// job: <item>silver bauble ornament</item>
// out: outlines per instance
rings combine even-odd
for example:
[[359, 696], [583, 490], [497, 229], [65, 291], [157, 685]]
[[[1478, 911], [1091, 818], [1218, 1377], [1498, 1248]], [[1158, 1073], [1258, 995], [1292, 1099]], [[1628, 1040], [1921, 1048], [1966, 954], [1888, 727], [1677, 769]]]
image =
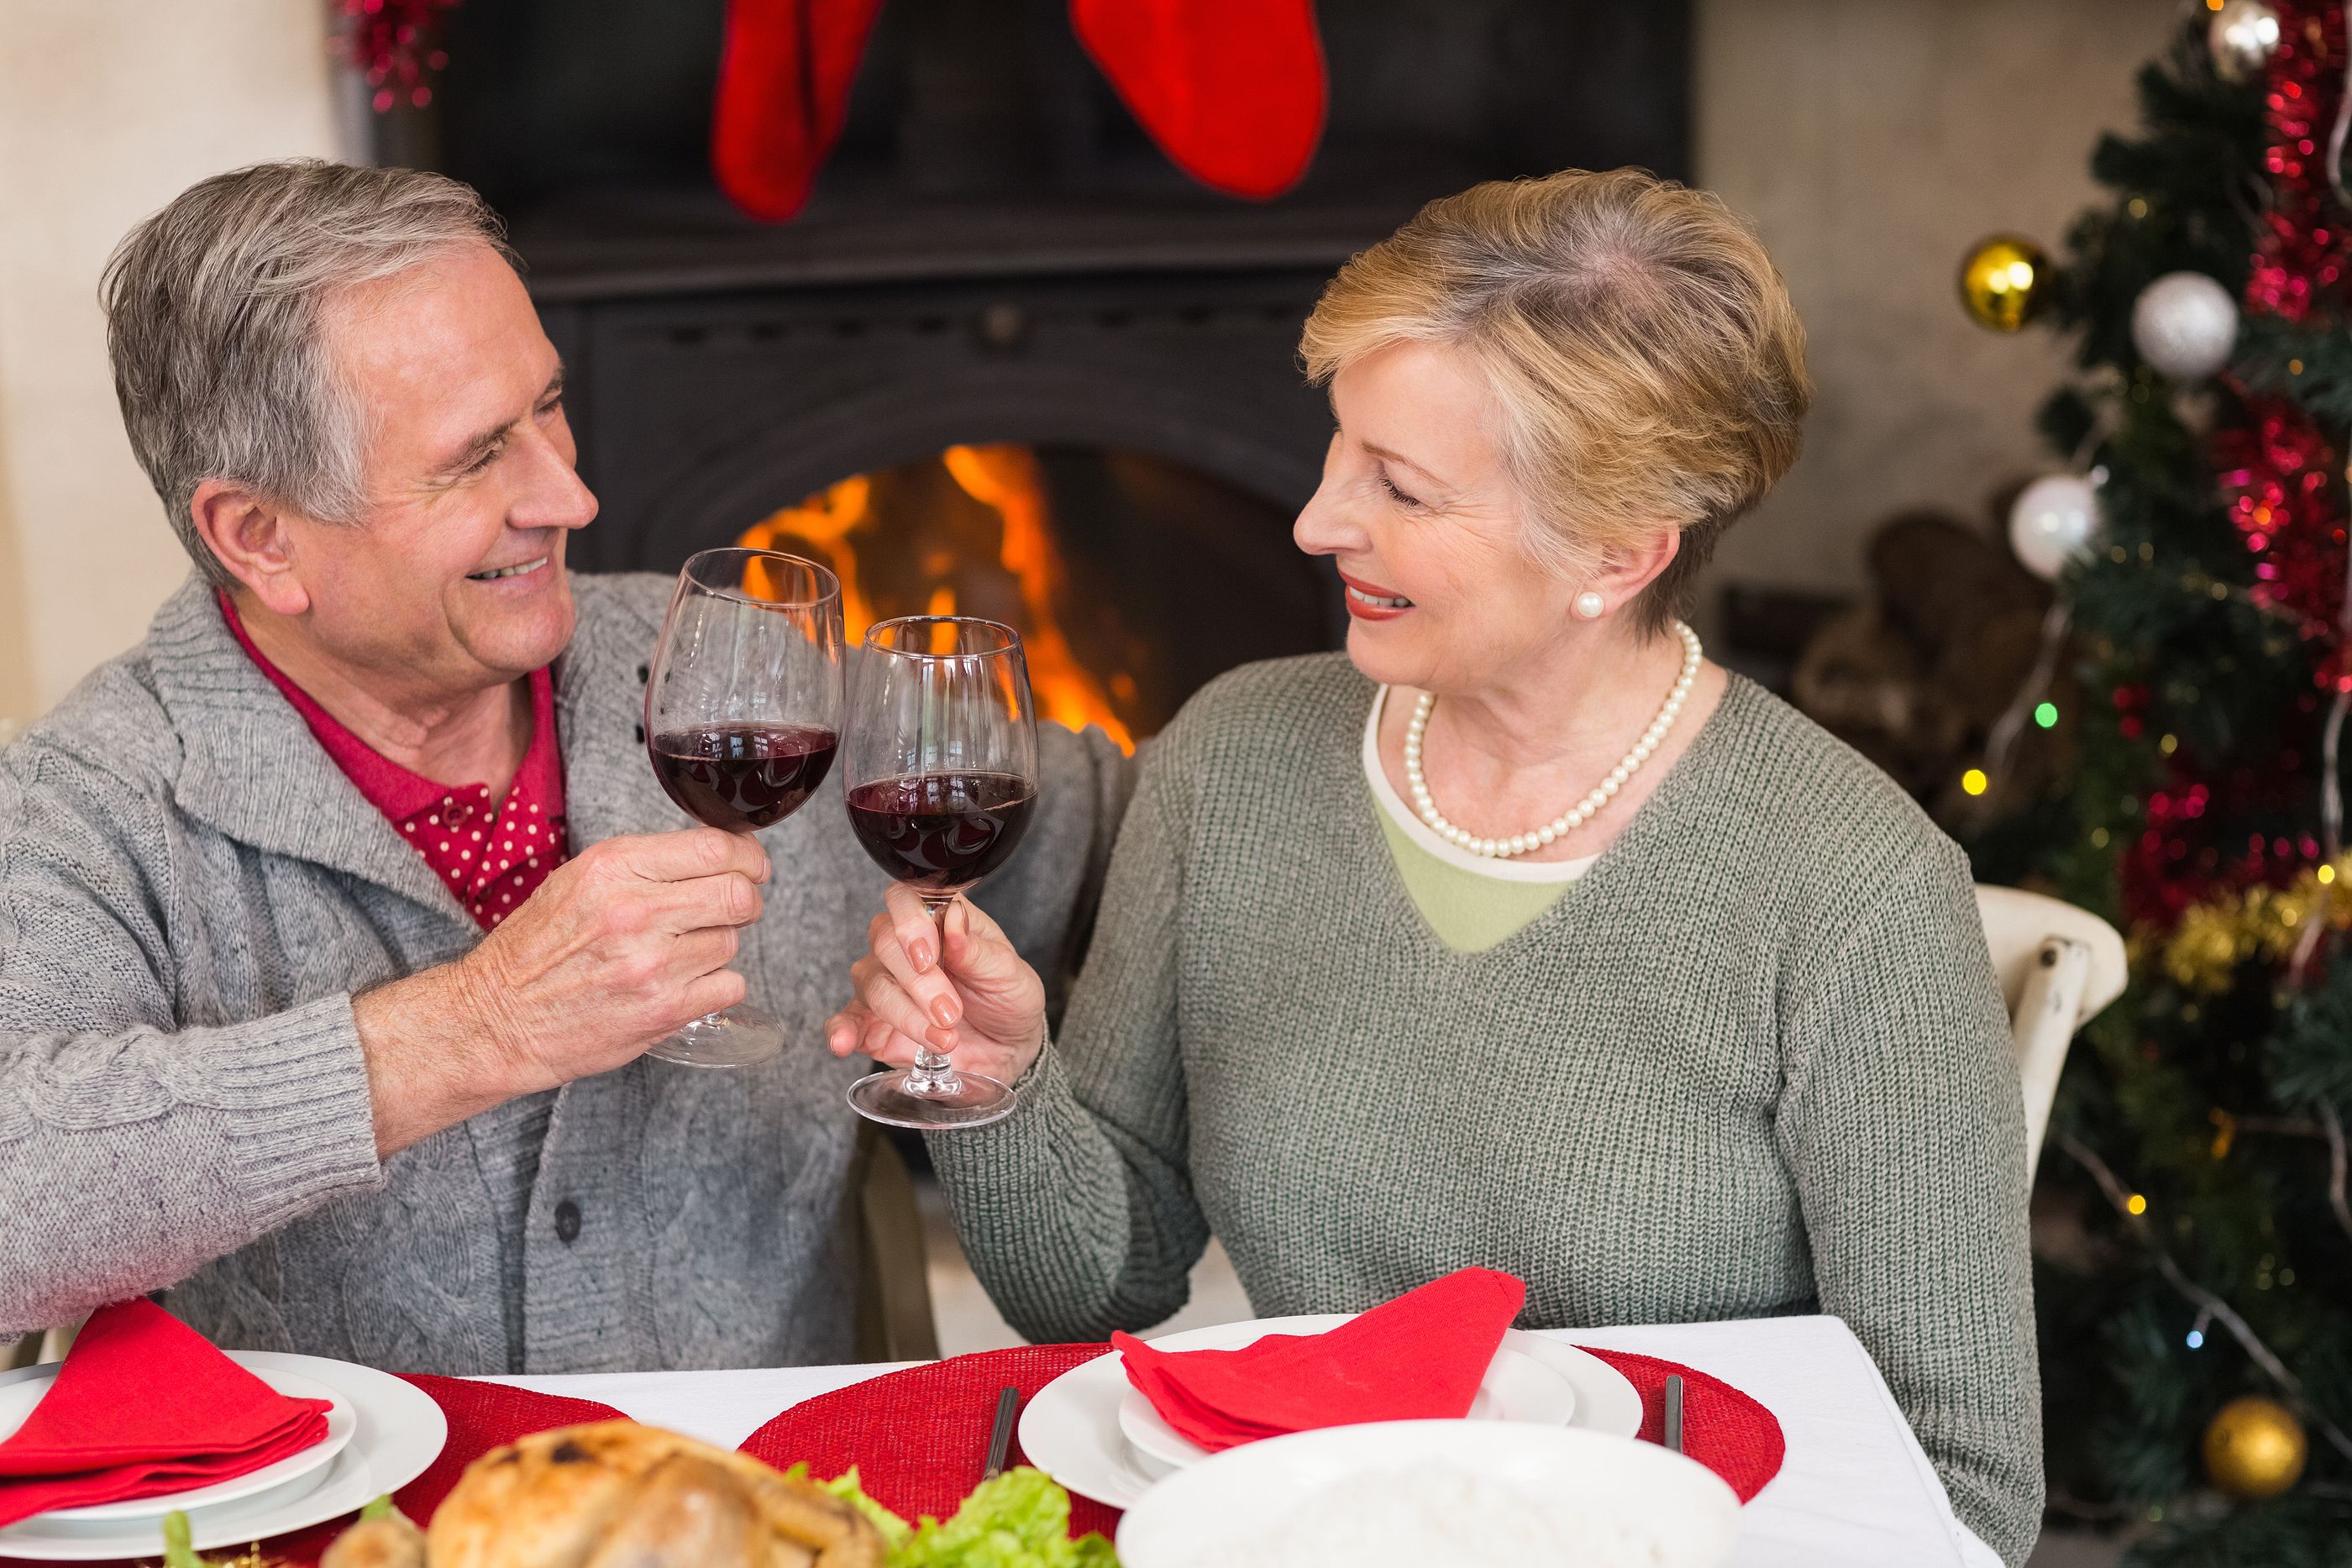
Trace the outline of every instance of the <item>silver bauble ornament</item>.
[[2143, 361], [2168, 377], [2179, 380], [2201, 380], [2226, 366], [2236, 341], [2240, 309], [2227, 289], [2213, 278], [2199, 272], [2180, 271], [2165, 275], [2148, 285], [2135, 301], [2132, 318], [2132, 340]]
[[2052, 475], [2033, 481], [2019, 495], [2010, 515], [2010, 538], [2016, 556], [2032, 572], [2046, 580], [2054, 580], [2070, 560], [2085, 552], [2100, 530], [2095, 486], [2088, 479], [2075, 475]]
[[2263, 0], [2229, 0], [2211, 16], [2207, 34], [2208, 47], [2217, 74], [2225, 81], [2240, 85], [2263, 74], [2281, 39], [2281, 22], [2275, 10]]

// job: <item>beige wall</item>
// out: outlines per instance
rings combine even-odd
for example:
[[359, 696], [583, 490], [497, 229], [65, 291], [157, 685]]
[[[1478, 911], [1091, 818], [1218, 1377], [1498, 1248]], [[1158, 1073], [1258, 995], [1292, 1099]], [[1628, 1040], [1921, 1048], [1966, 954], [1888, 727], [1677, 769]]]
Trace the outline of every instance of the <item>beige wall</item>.
[[205, 0], [196, 7], [159, 6], [151, 0], [0, 0], [0, 726], [45, 711], [93, 664], [139, 640], [154, 608], [183, 578], [188, 565], [122, 435], [105, 362], [96, 285], [105, 255], [131, 225], [199, 176], [266, 157], [335, 152], [337, 131], [325, 0]]
[[1699, 0], [1696, 143], [1699, 178], [1759, 223], [1806, 320], [1818, 392], [1802, 460], [1765, 507], [1726, 538], [1717, 576], [1843, 590], [1860, 581], [1860, 549], [1876, 523], [1898, 507], [1934, 503], [1974, 514], [1994, 485], [2049, 464], [2031, 429], [2035, 410], [2067, 371], [2065, 350], [2048, 334], [1992, 335], [1965, 319], [1953, 292], [1958, 256], [1976, 237], [2011, 228], [2057, 247], [2074, 214], [2095, 193], [2085, 166], [2099, 131], [2133, 124], [2132, 77], [2161, 49], [2183, 11], [2171, 0]]
[[[0, 439], [0, 743], [5, 743], [26, 716], [34, 711], [29, 630], [26, 624], [16, 528], [9, 501], [11, 491], [5, 439]], [[0, 419], [0, 438], [5, 438], [5, 419]]]

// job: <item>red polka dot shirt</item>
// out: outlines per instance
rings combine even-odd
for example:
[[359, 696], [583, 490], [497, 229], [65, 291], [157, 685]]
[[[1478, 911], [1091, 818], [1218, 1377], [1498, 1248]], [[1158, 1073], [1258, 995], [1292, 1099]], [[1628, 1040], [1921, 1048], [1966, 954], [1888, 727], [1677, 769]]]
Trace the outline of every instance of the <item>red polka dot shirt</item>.
[[248, 656], [302, 716], [323, 748], [360, 791], [414, 847], [485, 931], [493, 928], [520, 905], [568, 855], [562, 775], [550, 670], [543, 667], [529, 675], [533, 727], [526, 753], [503, 801], [493, 803], [488, 784], [445, 785], [419, 775], [385, 758], [337, 721], [263, 655], [248, 636], [226, 593], [218, 598], [228, 626]]

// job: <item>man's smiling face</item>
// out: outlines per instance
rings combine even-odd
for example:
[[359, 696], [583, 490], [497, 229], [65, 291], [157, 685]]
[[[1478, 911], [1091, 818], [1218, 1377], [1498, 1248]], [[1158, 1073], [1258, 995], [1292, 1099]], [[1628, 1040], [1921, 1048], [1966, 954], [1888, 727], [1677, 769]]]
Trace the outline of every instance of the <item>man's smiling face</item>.
[[550, 662], [568, 644], [575, 616], [563, 559], [569, 533], [594, 517], [597, 503], [575, 474], [576, 449], [562, 407], [562, 365], [514, 270], [487, 246], [465, 246], [345, 295], [329, 308], [328, 343], [362, 419], [366, 512], [357, 525], [288, 518], [292, 569], [309, 601], [304, 632], [346, 666], [382, 673], [397, 687], [451, 695], [502, 684]]

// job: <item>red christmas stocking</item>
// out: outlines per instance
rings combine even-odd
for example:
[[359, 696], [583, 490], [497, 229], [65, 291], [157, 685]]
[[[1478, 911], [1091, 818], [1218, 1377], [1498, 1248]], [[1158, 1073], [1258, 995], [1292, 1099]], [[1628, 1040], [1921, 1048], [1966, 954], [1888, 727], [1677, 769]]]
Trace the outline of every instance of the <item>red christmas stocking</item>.
[[1310, 163], [1324, 124], [1328, 87], [1311, 0], [1070, 0], [1074, 26], [1085, 47], [1159, 146], [1185, 172], [1211, 187], [1252, 199], [1268, 199], [1297, 183]]
[[881, 0], [729, 0], [714, 117], [712, 162], [719, 187], [743, 211], [764, 221], [782, 221], [799, 210], [844, 123], [852, 81]]

